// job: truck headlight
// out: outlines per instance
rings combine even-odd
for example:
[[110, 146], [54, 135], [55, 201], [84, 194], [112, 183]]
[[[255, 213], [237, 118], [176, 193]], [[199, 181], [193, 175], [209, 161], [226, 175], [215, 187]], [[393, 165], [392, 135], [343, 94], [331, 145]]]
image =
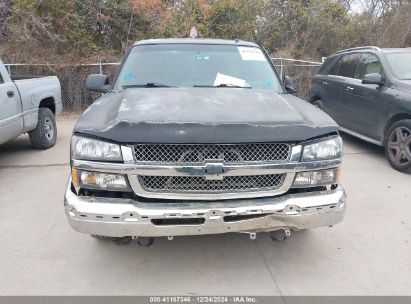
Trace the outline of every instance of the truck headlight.
[[330, 169], [315, 171], [300, 172], [296, 174], [293, 185], [294, 188], [297, 188], [313, 186], [320, 186], [330, 184], [334, 184], [338, 182], [339, 177], [340, 169]]
[[120, 146], [116, 144], [106, 142], [91, 138], [74, 135], [72, 138], [71, 146], [72, 152], [72, 158], [82, 160], [110, 161], [122, 161], [122, 156]]
[[104, 173], [87, 171], [78, 170], [74, 168], [72, 171], [72, 179], [74, 187], [78, 190], [79, 188], [90, 189], [106, 190], [117, 191], [129, 191], [130, 189], [125, 175], [119, 174]]
[[302, 161], [312, 161], [330, 159], [334, 159], [341, 158], [342, 154], [342, 140], [340, 136], [332, 138], [322, 141], [310, 144], [305, 145], [303, 149]]

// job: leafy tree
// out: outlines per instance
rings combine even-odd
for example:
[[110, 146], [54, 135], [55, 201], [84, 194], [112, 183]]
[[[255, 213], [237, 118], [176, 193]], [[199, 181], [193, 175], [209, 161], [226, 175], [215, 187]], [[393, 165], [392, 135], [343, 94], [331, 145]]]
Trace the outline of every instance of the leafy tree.
[[[370, 44], [376, 44], [382, 46], [411, 46], [411, 2], [402, 0], [46, 0], [0, 0], [0, 54], [9, 61], [32, 62], [70, 61], [111, 60], [118, 60], [131, 43], [140, 39], [163, 37], [188, 37], [191, 28], [195, 26], [200, 37], [206, 37], [251, 40], [261, 44], [272, 54], [296, 58], [318, 59], [342, 48]], [[352, 10], [353, 4], [357, 2], [356, 9]], [[362, 1], [362, 5], [358, 6], [358, 1]]]

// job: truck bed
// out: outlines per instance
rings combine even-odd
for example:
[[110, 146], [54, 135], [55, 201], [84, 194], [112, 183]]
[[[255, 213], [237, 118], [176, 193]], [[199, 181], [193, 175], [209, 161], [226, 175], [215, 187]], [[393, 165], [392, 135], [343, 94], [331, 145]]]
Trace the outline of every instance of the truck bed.
[[10, 80], [14, 81], [21, 80], [32, 79], [48, 77], [50, 76], [43, 76], [39, 77], [41, 76], [31, 75], [13, 75], [9, 77], [12, 79]]
[[55, 105], [55, 114], [57, 115], [61, 113], [63, 108], [62, 103], [60, 84], [59, 79], [55, 76], [48, 76], [50, 77], [32, 78], [25, 78], [13, 81], [17, 87], [22, 103], [22, 110], [24, 118], [24, 131], [28, 132], [36, 126], [38, 117], [38, 106], [41, 101], [47, 98], [53, 98]]

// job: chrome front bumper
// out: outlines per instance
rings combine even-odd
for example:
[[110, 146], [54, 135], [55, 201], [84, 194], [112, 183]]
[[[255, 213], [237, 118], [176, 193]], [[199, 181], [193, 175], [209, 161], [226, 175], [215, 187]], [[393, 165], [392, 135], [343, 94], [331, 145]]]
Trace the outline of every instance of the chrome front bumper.
[[[342, 221], [346, 206], [346, 195], [344, 190], [340, 185], [334, 190], [285, 195], [274, 197], [206, 202], [198, 201], [179, 203], [152, 202], [148, 203], [129, 199], [97, 198], [77, 196], [71, 189], [71, 181], [70, 179], [65, 195], [65, 211], [71, 226], [75, 230], [82, 233], [115, 237], [133, 236], [150, 237], [213, 234], [236, 232], [251, 233], [284, 229], [298, 230], [333, 225]], [[195, 218], [205, 222], [201, 224], [183, 224], [184, 220]], [[158, 225], [156, 220], [174, 220], [166, 225]]]

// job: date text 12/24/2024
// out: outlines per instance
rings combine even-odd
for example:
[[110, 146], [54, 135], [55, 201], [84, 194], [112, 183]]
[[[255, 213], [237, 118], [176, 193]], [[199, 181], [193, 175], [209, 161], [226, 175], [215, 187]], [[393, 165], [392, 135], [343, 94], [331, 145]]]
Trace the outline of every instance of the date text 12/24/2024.
[[234, 296], [230, 297], [222, 296], [180, 296], [182, 297], [176, 296], [164, 296], [162, 297], [150, 297], [150, 303], [257, 303], [257, 299], [255, 297], [241, 296]]

